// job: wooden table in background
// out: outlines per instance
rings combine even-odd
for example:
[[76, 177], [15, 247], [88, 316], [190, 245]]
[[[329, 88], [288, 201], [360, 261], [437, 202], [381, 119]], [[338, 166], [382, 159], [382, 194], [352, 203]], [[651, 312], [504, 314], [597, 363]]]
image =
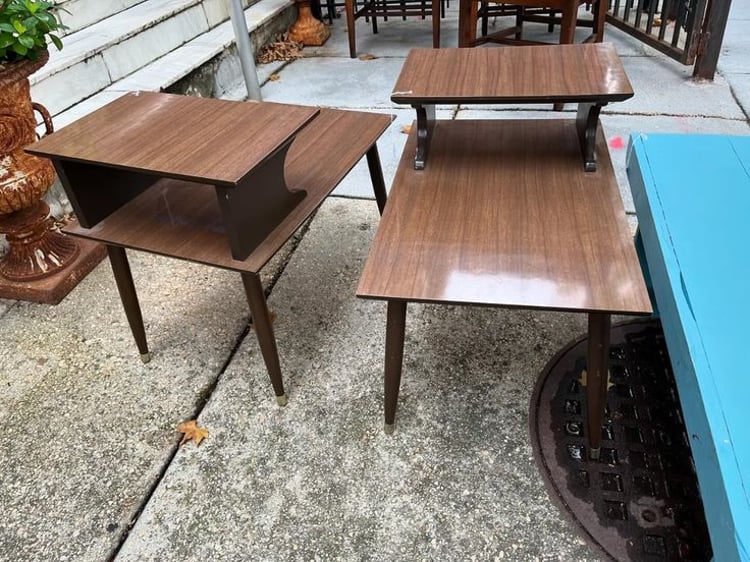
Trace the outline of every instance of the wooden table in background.
[[[548, 8], [561, 12], [560, 23], [561, 28], [559, 39], [559, 44], [573, 44], [575, 37], [576, 26], [579, 25], [578, 16], [582, 0], [525, 0], [518, 3], [531, 8]], [[458, 47], [465, 48], [475, 47], [479, 42], [477, 36], [478, 0], [459, 0], [458, 27]], [[606, 17], [606, 8], [602, 10], [601, 0], [592, 0], [593, 21], [586, 24], [593, 28], [592, 33], [584, 42], [603, 42], [604, 25]], [[522, 44], [533, 44], [533, 42], [527, 42], [517, 39]], [[507, 30], [501, 34], [505, 36], [509, 34]], [[584, 21], [579, 23], [584, 26]], [[515, 32], [515, 27], [510, 29]]]
[[279, 404], [286, 401], [272, 325], [258, 272], [365, 154], [381, 213], [387, 198], [375, 142], [392, 121], [387, 115], [266, 103], [226, 101], [155, 93], [131, 93], [31, 146], [28, 151], [52, 159], [80, 223], [65, 228], [66, 233], [105, 243], [123, 304], [141, 356], [147, 362], [149, 356], [144, 327], [125, 248], [142, 250], [240, 272], [261, 349]]

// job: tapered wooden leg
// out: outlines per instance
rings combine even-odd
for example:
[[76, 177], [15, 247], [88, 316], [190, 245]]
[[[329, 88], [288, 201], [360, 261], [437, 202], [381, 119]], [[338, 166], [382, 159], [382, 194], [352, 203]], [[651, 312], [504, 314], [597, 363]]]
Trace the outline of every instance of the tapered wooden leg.
[[376, 144], [373, 144], [366, 154], [367, 162], [375, 196], [380, 215], [382, 215], [387, 201], [387, 196], [380, 159]]
[[600, 453], [602, 429], [605, 413], [608, 385], [608, 374], [610, 331], [610, 315], [605, 313], [589, 313], [588, 320], [587, 384], [588, 439], [591, 459], [598, 459]]
[[118, 246], [106, 245], [110, 263], [126, 315], [140, 354], [141, 360], [145, 363], [150, 362], [150, 355], [148, 348], [142, 316], [125, 249]]
[[279, 405], [284, 407], [287, 402], [283, 384], [277, 348], [270, 315], [267, 306], [260, 278], [257, 274], [249, 273], [243, 273], [242, 278], [252, 317], [253, 324], [264, 361]]
[[400, 385], [402, 368], [406, 313], [407, 305], [406, 301], [388, 300], [385, 352], [384, 403], [385, 419], [384, 431], [387, 435], [393, 433], [395, 420], [395, 415]]

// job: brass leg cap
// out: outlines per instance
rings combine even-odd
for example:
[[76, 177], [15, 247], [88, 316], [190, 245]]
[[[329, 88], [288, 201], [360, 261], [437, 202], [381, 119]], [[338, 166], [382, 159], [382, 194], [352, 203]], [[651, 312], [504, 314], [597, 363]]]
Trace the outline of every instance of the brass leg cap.
[[386, 435], [390, 435], [394, 433], [395, 424], [391, 424], [385, 423], [384, 426], [384, 431]]
[[149, 354], [148, 352], [140, 355], [140, 358], [141, 360], [144, 364], [150, 362], [151, 358], [150, 352]]
[[600, 456], [600, 448], [591, 448], [590, 451], [590, 455], [589, 455], [591, 460], [598, 460]]
[[287, 398], [285, 394], [283, 394], [279, 396], [276, 396], [277, 404], [281, 407], [283, 407], [287, 405]]

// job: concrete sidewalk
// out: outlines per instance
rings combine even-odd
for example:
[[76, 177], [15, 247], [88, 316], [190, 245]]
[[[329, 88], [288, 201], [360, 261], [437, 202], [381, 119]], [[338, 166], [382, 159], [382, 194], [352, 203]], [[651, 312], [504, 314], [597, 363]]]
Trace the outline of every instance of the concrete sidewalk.
[[[348, 176], [305, 231], [299, 233], [264, 272], [290, 404], [277, 408], [254, 335], [247, 327], [248, 314], [239, 275], [135, 252], [129, 252], [154, 360], [141, 365], [107, 263], [100, 265], [58, 307], [0, 301], [0, 475], [0, 560], [102, 560], [173, 560], [597, 560], [548, 498], [532, 458], [527, 426], [529, 397], [540, 370], [559, 348], [586, 330], [583, 315], [410, 305], [397, 431], [391, 438], [382, 433], [382, 381], [385, 311], [383, 303], [357, 300], [353, 293], [379, 219], [364, 165]], [[637, 130], [750, 134], [750, 61], [743, 26], [750, 23], [750, 7], [735, 1], [718, 74], [714, 83], [694, 83], [687, 69], [608, 26], [606, 35], [616, 44], [637, 94], [632, 100], [608, 107], [603, 123], [628, 211], [633, 209], [623, 167], [628, 135]], [[330, 42], [287, 66], [262, 89], [266, 100], [382, 111], [397, 117], [378, 145], [389, 185], [406, 138], [400, 129], [415, 117], [410, 109], [392, 105], [388, 98], [408, 48], [431, 45], [429, 21], [390, 19], [375, 36], [363, 21], [358, 22], [358, 51], [377, 56], [371, 60], [348, 59], [344, 21], [336, 20]], [[457, 106], [440, 109], [442, 119], [556, 116], [549, 108], [466, 108]], [[176, 424], [195, 417], [211, 432], [205, 443], [177, 448]], [[456, 26], [454, 4], [442, 26], [446, 45], [455, 44]]]

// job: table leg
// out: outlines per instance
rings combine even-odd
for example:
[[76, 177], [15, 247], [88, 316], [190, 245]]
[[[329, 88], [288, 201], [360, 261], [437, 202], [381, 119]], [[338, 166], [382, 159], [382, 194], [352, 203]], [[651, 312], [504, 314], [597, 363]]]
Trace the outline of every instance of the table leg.
[[345, 9], [347, 24], [347, 29], [349, 48], [351, 58], [356, 58], [356, 44], [355, 21], [355, 11], [354, 0], [345, 0]]
[[576, 125], [580, 145], [584, 163], [584, 171], [589, 172], [596, 171], [597, 167], [596, 156], [596, 140], [599, 121], [599, 117], [602, 105], [597, 103], [579, 103], [577, 112]]
[[593, 4], [593, 9], [594, 25], [592, 33], [593, 41], [599, 43], [604, 41], [604, 26], [606, 19], [606, 15], [608, 8], [607, 0], [595, 0]]
[[417, 113], [417, 146], [414, 165], [415, 170], [422, 170], [425, 168], [427, 156], [435, 123], [435, 105], [415, 106]]
[[441, 0], [432, 0], [432, 12], [433, 44], [433, 48], [440, 48], [440, 8]]
[[380, 159], [376, 144], [374, 142], [366, 154], [367, 162], [375, 196], [380, 215], [382, 215], [387, 201], [387, 196]]
[[476, 43], [477, 2], [477, 0], [459, 0], [459, 7], [458, 42], [458, 47], [465, 48], [470, 47], [474, 47]]
[[587, 377], [587, 421], [590, 458], [595, 460], [599, 458], [602, 437], [602, 427], [604, 421], [608, 387], [608, 374], [610, 331], [610, 314], [604, 313], [589, 313], [588, 324]]
[[145, 363], [150, 362], [150, 355], [148, 348], [142, 316], [125, 249], [118, 246], [106, 245], [110, 263], [126, 315], [140, 354], [141, 360]]
[[407, 303], [404, 301], [388, 300], [385, 353], [384, 402], [385, 419], [384, 430], [386, 434], [392, 434], [394, 430], [395, 416], [401, 379]]
[[579, 6], [578, 0], [570, 0], [562, 10], [561, 27], [559, 43], [562, 44], [572, 44], [575, 40], [575, 33], [577, 21], [577, 14]]
[[277, 348], [269, 311], [267, 305], [262, 285], [258, 274], [252, 273], [241, 273], [242, 279], [251, 312], [253, 324], [264, 361], [279, 405], [285, 407], [287, 400], [284, 390]]

